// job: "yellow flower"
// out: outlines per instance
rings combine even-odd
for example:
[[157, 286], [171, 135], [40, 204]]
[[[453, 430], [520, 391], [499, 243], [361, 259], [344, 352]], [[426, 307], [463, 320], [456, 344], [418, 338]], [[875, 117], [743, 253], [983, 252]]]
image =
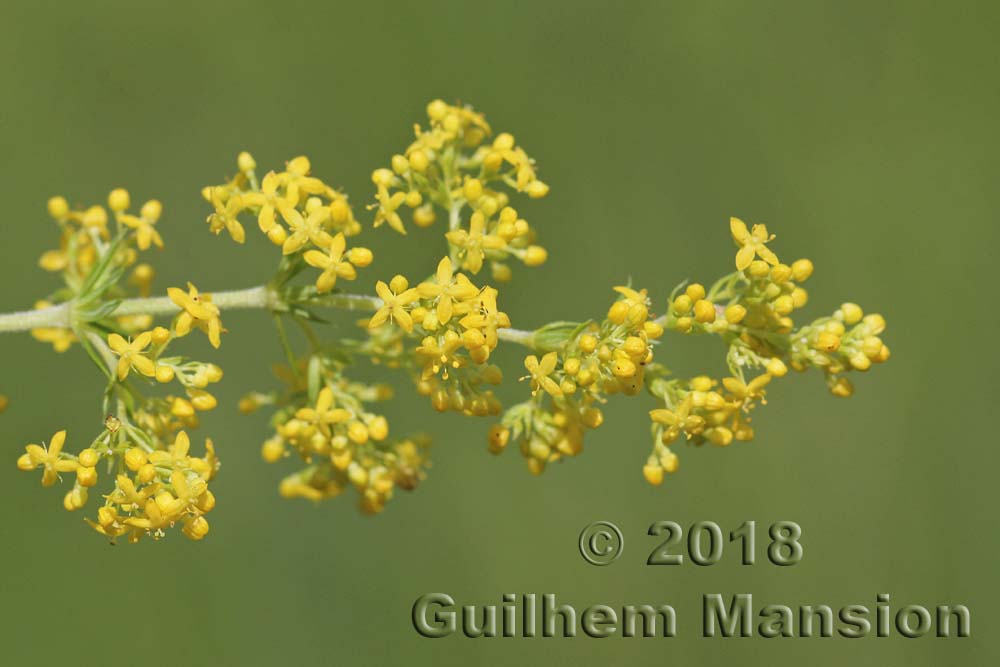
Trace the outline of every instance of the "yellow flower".
[[37, 444], [28, 444], [25, 449], [26, 453], [18, 459], [17, 464], [19, 469], [27, 471], [33, 470], [39, 467], [43, 467], [42, 485], [47, 487], [55, 484], [60, 472], [74, 472], [78, 466], [77, 460], [64, 458], [61, 452], [65, 442], [66, 430], [61, 430], [53, 435], [47, 448]]
[[532, 395], [536, 395], [540, 388], [544, 390], [553, 397], [561, 397], [563, 393], [558, 384], [549, 375], [553, 372], [558, 361], [558, 353], [553, 351], [544, 355], [540, 361], [535, 355], [529, 355], [524, 362], [525, 368], [530, 372]]
[[148, 377], [155, 376], [156, 369], [153, 361], [142, 352], [152, 343], [152, 332], [147, 331], [142, 333], [129, 343], [122, 336], [116, 333], [109, 334], [108, 343], [112, 350], [120, 357], [117, 366], [117, 376], [120, 381], [124, 381], [127, 377], [131, 368], [135, 368], [139, 372]]
[[208, 216], [207, 222], [212, 233], [219, 234], [223, 228], [227, 230], [233, 240], [241, 244], [245, 242], [245, 231], [237, 216], [242, 210], [244, 206], [244, 201], [240, 195], [231, 196], [228, 190], [223, 186], [208, 186], [203, 191], [203, 197], [213, 205], [215, 212]]
[[754, 225], [752, 231], [748, 231], [746, 224], [738, 218], [732, 216], [729, 223], [733, 240], [741, 247], [736, 256], [736, 266], [739, 271], [746, 269], [757, 256], [772, 265], [777, 265], [779, 261], [777, 256], [764, 245], [775, 237], [768, 234], [767, 226], [760, 224]]
[[463, 363], [462, 357], [456, 354], [463, 344], [462, 337], [453, 331], [449, 331], [440, 339], [428, 335], [414, 351], [424, 359], [424, 369], [422, 373], [422, 379], [426, 380], [444, 369], [444, 377], [448, 378], [448, 368], [459, 368]]
[[677, 438], [681, 431], [691, 432], [700, 429], [705, 423], [702, 417], [690, 414], [693, 401], [690, 391], [673, 411], [666, 409], [655, 409], [650, 411], [650, 417], [654, 422], [662, 424], [668, 427], [664, 430], [663, 437], [664, 443], [668, 443]]
[[511, 327], [511, 321], [507, 314], [498, 310], [497, 301], [498, 291], [494, 288], [486, 286], [480, 293], [477, 299], [473, 302], [474, 306], [472, 310], [460, 320], [460, 324], [467, 329], [480, 329], [486, 337], [486, 343], [489, 348], [495, 348], [498, 342], [497, 329]]
[[300, 215], [292, 218], [288, 221], [292, 232], [283, 243], [282, 252], [286, 255], [297, 251], [310, 242], [321, 248], [329, 248], [333, 242], [333, 237], [323, 228], [323, 223], [330, 218], [330, 207], [321, 206], [312, 212], [305, 219]]
[[386, 222], [395, 230], [401, 234], [407, 234], [402, 219], [397, 211], [403, 204], [406, 198], [406, 193], [401, 191], [391, 194], [385, 184], [379, 183], [377, 187], [377, 203], [368, 208], [378, 208], [374, 223], [374, 227], [379, 227]]
[[485, 225], [485, 217], [482, 212], [476, 210], [471, 217], [469, 230], [459, 229], [447, 232], [446, 237], [449, 242], [463, 250], [463, 262], [462, 267], [476, 274], [482, 267], [486, 250], [497, 250], [506, 247], [506, 241], [499, 236], [484, 233]]
[[190, 451], [190, 440], [185, 431], [179, 431], [176, 436], [173, 443], [164, 450], [158, 450], [151, 452], [148, 456], [150, 462], [156, 465], [174, 467], [188, 467], [190, 464], [189, 449]]
[[220, 347], [222, 328], [219, 308], [211, 302], [211, 294], [200, 294], [194, 284], [188, 283], [188, 293], [178, 288], [168, 288], [168, 295], [172, 302], [182, 309], [182, 313], [176, 318], [175, 333], [180, 337], [186, 336], [193, 326], [197, 326], [207, 334], [211, 344], [216, 348]]
[[140, 250], [147, 250], [153, 243], [159, 248], [163, 248], [163, 240], [154, 226], [162, 214], [162, 204], [157, 200], [150, 200], [143, 205], [138, 216], [122, 213], [118, 215], [119, 221], [126, 226], [135, 230], [137, 245]]
[[316, 281], [317, 290], [321, 293], [330, 291], [335, 285], [338, 277], [353, 281], [357, 275], [355, 268], [350, 262], [343, 259], [346, 244], [346, 240], [343, 233], [338, 233], [331, 242], [327, 253], [317, 250], [309, 250], [304, 255], [305, 261], [310, 265], [323, 271]]
[[739, 401], [744, 402], [763, 397], [765, 393], [765, 388], [772, 378], [770, 374], [765, 373], [754, 378], [748, 383], [746, 383], [738, 378], [734, 377], [727, 377], [722, 380], [723, 386]]
[[287, 198], [277, 193], [281, 182], [279, 175], [272, 171], [265, 176], [261, 184], [260, 192], [253, 192], [240, 195], [245, 206], [261, 207], [258, 216], [258, 223], [260, 230], [266, 234], [276, 225], [275, 211], [279, 213], [285, 222], [290, 225], [301, 224], [301, 215]]
[[377, 281], [376, 292], [383, 302], [382, 307], [377, 310], [368, 323], [369, 328], [376, 328], [388, 320], [394, 321], [407, 332], [411, 332], [413, 328], [412, 318], [405, 308], [420, 297], [416, 288], [407, 289], [408, 283], [404, 277], [398, 275], [392, 279], [393, 289], [383, 281]]
[[[330, 425], [344, 422], [351, 418], [351, 413], [343, 408], [334, 408], [334, 395], [331, 387], [324, 387], [318, 394], [315, 407], [299, 409], [295, 414], [296, 419], [306, 422], [314, 431], [318, 430], [328, 438], [331, 437]], [[307, 430], [305, 435], [311, 435], [311, 431]]]
[[451, 319], [454, 309], [454, 301], [463, 301], [475, 296], [479, 290], [464, 274], [453, 275], [453, 267], [449, 257], [444, 257], [438, 264], [434, 283], [426, 282], [419, 284], [416, 288], [421, 298], [438, 300], [436, 311], [437, 319], [440, 324], [445, 324]]

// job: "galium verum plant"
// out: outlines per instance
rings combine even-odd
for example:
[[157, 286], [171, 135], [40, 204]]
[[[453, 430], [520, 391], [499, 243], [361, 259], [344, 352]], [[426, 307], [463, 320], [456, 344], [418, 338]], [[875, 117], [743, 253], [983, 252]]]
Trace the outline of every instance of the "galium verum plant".
[[[373, 223], [407, 235], [409, 221], [417, 228], [443, 227], [446, 251], [413, 283], [401, 274], [374, 281], [374, 295], [348, 289], [373, 262], [373, 253], [355, 242], [364, 229], [346, 195], [314, 175], [304, 155], [260, 176], [253, 156], [240, 153], [235, 177], [201, 191], [210, 208], [208, 229], [243, 244], [249, 227], [255, 227], [281, 250], [276, 274], [263, 286], [207, 294], [191, 283], [151, 297], [155, 271], [144, 259], [151, 247], [163, 248], [158, 226], [163, 206], [153, 199], [135, 208], [126, 189], [113, 189], [104, 205], [74, 208], [62, 196], [49, 199], [48, 210], [60, 233], [58, 247], [41, 255], [40, 267], [61, 277], [63, 285], [27, 311], [0, 315], [0, 331], [25, 331], [61, 353], [79, 345], [105, 375], [101, 428], [75, 454], [65, 450], [67, 434], [61, 429], [44, 444], [29, 444], [16, 463], [24, 471], [39, 471], [45, 487], [68, 477], [72, 483], [62, 503], [71, 512], [83, 508], [102, 478], [107, 482], [88, 525], [111, 539], [159, 538], [174, 525], [195, 541], [209, 533], [207, 517], [217, 502], [209, 486], [220, 465], [211, 438], [193, 449], [189, 434], [198, 426], [199, 414], [217, 407], [210, 388], [224, 377], [218, 365], [185, 356], [182, 339], [200, 331], [218, 349], [226, 331], [221, 317], [232, 308], [269, 310], [288, 360], [279, 370], [280, 389], [246, 394], [238, 406], [246, 413], [267, 407], [272, 431], [260, 450], [267, 463], [298, 459], [302, 467], [280, 480], [280, 495], [318, 501], [355, 489], [363, 512], [380, 512], [397, 488], [413, 490], [424, 477], [429, 453], [425, 435], [394, 437], [376, 405], [392, 397], [392, 387], [353, 380], [347, 372], [363, 359], [400, 370], [436, 410], [497, 418], [488, 435], [488, 450], [498, 454], [514, 442], [533, 474], [582, 450], [585, 432], [603, 424], [602, 405], [613, 395], [635, 396], [644, 389], [652, 397], [650, 450], [641, 470], [648, 483], [659, 484], [678, 467], [675, 442], [721, 446], [754, 438], [751, 416], [772, 381], [791, 370], [819, 369], [833, 395], [845, 397], [854, 392], [847, 372], [864, 371], [890, 357], [882, 339], [885, 319], [850, 302], [808, 324], [796, 325], [791, 316], [808, 302], [803, 284], [814, 271], [808, 258], [783, 264], [768, 245], [774, 238], [764, 226], [729, 220], [736, 247], [735, 270], [710, 284], [677, 285], [656, 316], [646, 289], [618, 285], [607, 313], [594, 319], [552, 322], [533, 330], [513, 329], [496, 287], [512, 279], [512, 265], [538, 266], [548, 258], [533, 227], [513, 204], [515, 198], [544, 198], [550, 187], [537, 177], [535, 163], [509, 133], [494, 134], [481, 113], [435, 99], [427, 106], [428, 126], [416, 126], [413, 142], [374, 173]], [[665, 332], [719, 337], [727, 352], [728, 376], [675, 377], [653, 357]], [[505, 375], [490, 359], [499, 343], [525, 346], [526, 399], [505, 409], [493, 391]], [[343, 339], [323, 337], [320, 326], [339, 309], [352, 319], [362, 315], [357, 335]], [[296, 352], [285, 329], [289, 323], [302, 329], [310, 348]]]

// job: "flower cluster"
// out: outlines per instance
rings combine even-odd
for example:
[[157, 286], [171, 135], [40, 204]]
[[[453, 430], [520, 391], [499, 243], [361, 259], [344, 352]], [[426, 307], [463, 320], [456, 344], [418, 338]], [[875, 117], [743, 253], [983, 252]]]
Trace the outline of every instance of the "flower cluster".
[[507, 260], [514, 258], [529, 266], [541, 265], [548, 258], [545, 249], [535, 243], [536, 232], [510, 205], [508, 190], [526, 194], [531, 198], [542, 198], [550, 188], [537, 177], [535, 163], [507, 132], [490, 139], [492, 132], [484, 117], [469, 107], [449, 105], [438, 99], [427, 105], [429, 128], [415, 127], [415, 139], [403, 153], [392, 156], [390, 168], [375, 169], [371, 178], [376, 187], [375, 227], [386, 224], [402, 234], [407, 233], [400, 211], [405, 206], [412, 209], [412, 222], [419, 227], [429, 227], [436, 221], [438, 208], [447, 215], [448, 228], [445, 234], [451, 256], [465, 270], [476, 275], [488, 261], [494, 281], [505, 282], [511, 278], [511, 270]]
[[653, 346], [664, 330], [649, 311], [650, 302], [646, 291], [622, 286], [614, 288], [619, 297], [611, 304], [604, 321], [583, 323], [562, 322], [544, 327], [534, 333], [534, 346], [541, 350], [550, 350], [541, 357], [529, 354], [523, 363], [529, 374], [521, 379], [530, 381], [532, 398], [507, 410], [500, 422], [489, 433], [490, 450], [495, 453], [502, 451], [513, 436], [532, 473], [540, 474], [548, 463], [581, 453], [585, 430], [596, 428], [604, 422], [600, 406], [612, 394], [635, 396], [643, 388], [647, 369], [653, 362]]
[[[415, 129], [415, 141], [371, 175], [376, 188], [371, 227], [386, 225], [405, 235], [404, 210], [418, 227], [430, 227], [441, 210], [446, 215], [445, 251], [415, 285], [401, 275], [374, 284], [374, 294], [351, 294], [344, 287], [375, 259], [368, 248], [347, 243], [363, 230], [343, 193], [311, 174], [310, 160], [300, 155], [258, 180], [256, 160], [246, 151], [238, 156], [236, 176], [201, 191], [211, 208], [208, 230], [245, 243], [245, 225], [253, 222], [281, 252], [274, 275], [261, 286], [206, 294], [190, 283], [151, 297], [155, 272], [141, 254], [165, 246], [158, 228], [163, 206], [151, 199], [134, 211], [127, 190], [112, 190], [105, 205], [72, 208], [63, 197], [52, 197], [47, 207], [59, 230], [59, 246], [41, 256], [40, 266], [61, 276], [62, 284], [27, 311], [0, 315], [0, 331], [28, 331], [60, 353], [79, 345], [104, 373], [103, 428], [78, 453], [65, 452], [66, 431], [59, 431], [45, 444], [29, 444], [16, 463], [24, 471], [40, 471], [43, 486], [74, 477], [63, 503], [68, 511], [83, 508], [103, 469], [109, 486], [90, 526], [109, 539], [159, 538], [176, 525], [191, 539], [203, 539], [216, 498], [207, 487], [220, 466], [212, 440], [206, 439], [203, 457], [192, 456], [189, 433], [198, 426], [199, 414], [218, 405], [209, 388], [224, 376], [219, 366], [175, 353], [174, 345], [197, 330], [217, 349], [224, 336], [223, 313], [232, 307], [269, 310], [286, 360], [278, 370], [279, 390], [247, 394], [239, 403], [246, 414], [268, 405], [271, 431], [260, 451], [265, 462], [299, 461], [278, 485], [280, 496], [318, 501], [354, 488], [363, 513], [381, 512], [397, 488], [413, 490], [426, 475], [430, 441], [423, 435], [391, 439], [388, 420], [372, 406], [393, 396], [391, 386], [353, 381], [347, 371], [364, 361], [403, 371], [436, 410], [500, 418], [488, 431], [489, 451], [500, 454], [513, 440], [533, 474], [582, 451], [585, 434], [604, 423], [603, 406], [615, 396], [651, 395], [651, 446], [641, 473], [656, 485], [678, 468], [677, 443], [724, 446], [754, 438], [753, 416], [773, 381], [793, 371], [820, 370], [834, 396], [851, 396], [850, 371], [863, 372], [889, 358], [883, 317], [848, 301], [830, 315], [799, 325], [793, 317], [809, 302], [803, 284], [814, 271], [810, 259], [784, 264], [769, 245], [775, 239], [765, 226], [730, 219], [736, 269], [709, 285], [681, 283], [663, 302], [656, 316], [647, 290], [620, 285], [606, 315], [596, 320], [552, 322], [529, 332], [512, 328], [496, 288], [473, 281], [488, 264], [494, 282], [511, 280], [510, 259], [534, 267], [548, 258], [533, 229], [510, 204], [514, 193], [543, 198], [550, 188], [538, 179], [534, 162], [507, 132], [494, 136], [482, 113], [436, 100], [428, 104], [429, 127]], [[727, 374], [675, 378], [655, 353], [666, 333], [716, 336], [726, 348]], [[505, 378], [494, 353], [500, 341], [527, 347], [522, 380], [530, 396], [504, 410], [495, 391]], [[350, 316], [362, 336], [321, 336], [331, 310], [363, 311]], [[285, 324], [300, 330], [308, 349], [300, 353]]]
[[[148, 263], [138, 263], [140, 253], [165, 244], [156, 227], [163, 211], [159, 200], [149, 200], [132, 214], [130, 192], [119, 187], [109, 194], [106, 207], [96, 205], [75, 211], [62, 196], [49, 199], [48, 210], [60, 229], [60, 248], [44, 253], [39, 264], [47, 270], [60, 273], [64, 285], [36, 304], [36, 311], [60, 313], [57, 325], [32, 328], [32, 335], [62, 353], [78, 342], [102, 369], [108, 381], [102, 408], [107, 417], [101, 432], [76, 455], [63, 451], [67, 432], [58, 431], [45, 446], [31, 443], [17, 462], [22, 470], [42, 469], [42, 484], [51, 487], [65, 474], [74, 473], [73, 488], [64, 495], [64, 507], [73, 512], [87, 504], [90, 489], [98, 485], [98, 464], [104, 460], [108, 471], [118, 471], [95, 521], [87, 520], [97, 531], [113, 539], [125, 535], [134, 542], [144, 535], [162, 536], [164, 529], [179, 523], [191, 539], [201, 539], [209, 530], [204, 515], [215, 503], [206, 485], [219, 464], [210, 440], [205, 458], [188, 457], [189, 440], [185, 430], [198, 426], [198, 413], [216, 408], [217, 400], [206, 388], [222, 379], [222, 370], [215, 364], [201, 362], [167, 352], [172, 342], [197, 328], [205, 332], [213, 346], [218, 347], [223, 330], [219, 308], [190, 284], [188, 290], [168, 289], [167, 312], [179, 310], [170, 327], [154, 326], [154, 313], [120, 307], [121, 301], [132, 294], [147, 298], [156, 272]], [[167, 386], [176, 382], [181, 391], [156, 396], [147, 390], [158, 385]], [[72, 304], [72, 311], [59, 310]]]
[[359, 507], [366, 513], [381, 512], [396, 487], [413, 490], [425, 476], [427, 439], [421, 436], [394, 441], [389, 440], [389, 424], [385, 417], [367, 410], [368, 403], [389, 399], [393, 393], [387, 387], [353, 382], [344, 377], [341, 366], [327, 355], [318, 353], [290, 367], [284, 367], [279, 375], [287, 385], [282, 393], [248, 395], [241, 402], [241, 409], [249, 414], [265, 404], [277, 407], [271, 419], [275, 434], [264, 442], [261, 451], [263, 459], [270, 463], [279, 462], [293, 452], [305, 463], [305, 467], [285, 477], [278, 488], [285, 498], [299, 497], [316, 501], [337, 496], [351, 486], [359, 494]]
[[392, 366], [406, 366], [411, 372], [419, 394], [430, 397], [433, 407], [439, 411], [454, 410], [469, 415], [499, 414], [501, 404], [490, 387], [502, 383], [502, 371], [488, 361], [499, 340], [499, 331], [510, 326], [510, 319], [497, 305], [498, 291], [491, 287], [478, 287], [463, 273], [455, 272], [450, 257], [444, 257], [439, 261], [435, 274], [414, 287], [401, 275], [395, 276], [389, 284], [379, 281], [376, 286], [381, 305], [367, 322], [370, 338], [359, 350]]

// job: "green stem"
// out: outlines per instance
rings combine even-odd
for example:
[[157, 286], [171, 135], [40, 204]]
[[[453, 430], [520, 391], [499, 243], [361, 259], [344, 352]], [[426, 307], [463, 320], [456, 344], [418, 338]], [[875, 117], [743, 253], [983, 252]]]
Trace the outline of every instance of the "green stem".
[[[0, 333], [27, 331], [38, 328], [73, 328], [72, 313], [74, 302], [71, 301], [42, 309], [0, 314]], [[281, 311], [284, 305], [279, 296], [265, 286], [259, 286], [245, 289], [212, 293], [212, 302], [222, 310], [243, 309], [265, 309], [275, 311]], [[139, 315], [172, 316], [181, 311], [168, 297], [129, 298], [121, 302], [111, 316]], [[325, 295], [312, 303], [316, 305], [344, 310], [373, 311], [382, 306], [382, 300], [375, 296], [338, 293]], [[502, 340], [533, 348], [533, 332], [509, 328], [498, 330], [498, 337]]]

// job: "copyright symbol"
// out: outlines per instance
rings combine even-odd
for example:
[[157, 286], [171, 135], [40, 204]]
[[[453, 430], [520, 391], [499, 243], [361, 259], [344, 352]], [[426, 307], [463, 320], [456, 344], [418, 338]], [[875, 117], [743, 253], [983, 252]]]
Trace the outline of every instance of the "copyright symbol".
[[616, 560], [621, 554], [624, 546], [622, 533], [616, 525], [607, 521], [597, 521], [585, 527], [581, 532], [579, 538], [579, 547], [581, 555], [588, 563], [598, 566], [605, 566]]

